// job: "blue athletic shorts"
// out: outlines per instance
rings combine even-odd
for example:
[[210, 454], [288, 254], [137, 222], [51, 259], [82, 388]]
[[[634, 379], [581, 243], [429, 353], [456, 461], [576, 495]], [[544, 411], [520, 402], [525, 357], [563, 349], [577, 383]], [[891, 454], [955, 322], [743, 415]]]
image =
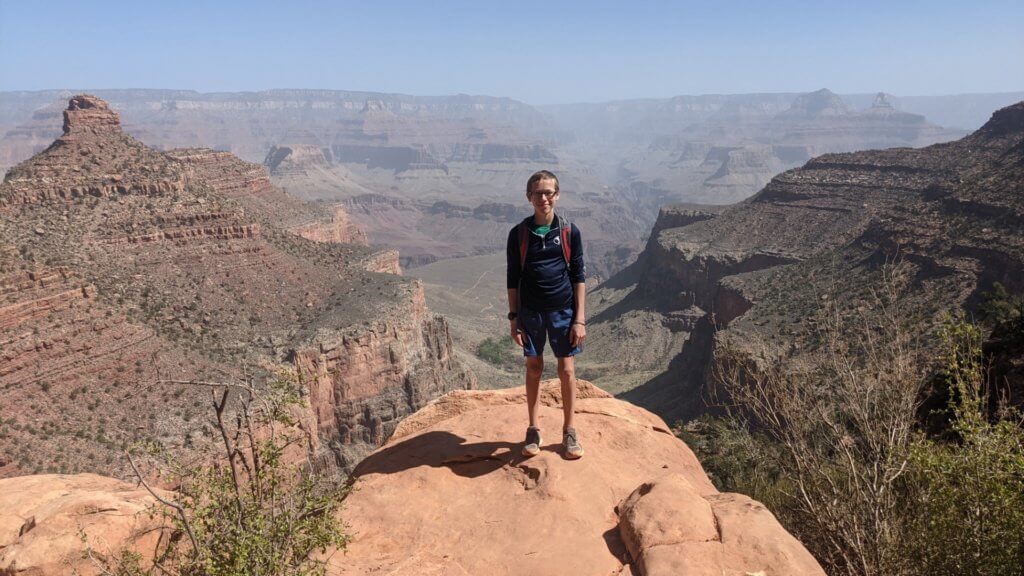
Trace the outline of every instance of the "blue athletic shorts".
[[569, 340], [570, 329], [574, 314], [573, 308], [558, 310], [539, 312], [520, 307], [518, 316], [520, 328], [524, 330], [524, 356], [533, 357], [543, 355], [546, 338], [550, 340], [552, 351], [556, 357], [567, 357], [574, 356], [582, 351], [582, 346], [572, 347]]

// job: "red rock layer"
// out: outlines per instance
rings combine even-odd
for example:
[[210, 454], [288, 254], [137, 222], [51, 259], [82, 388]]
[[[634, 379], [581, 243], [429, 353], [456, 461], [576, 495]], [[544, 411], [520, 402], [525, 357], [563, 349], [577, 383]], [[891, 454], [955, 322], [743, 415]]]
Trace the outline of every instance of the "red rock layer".
[[263, 221], [272, 220], [276, 225], [313, 241], [355, 244], [366, 244], [365, 234], [350, 220], [343, 207], [337, 206], [330, 212], [324, 209], [300, 202], [272, 184], [263, 166], [243, 161], [232, 154], [205, 149], [175, 149], [167, 154], [187, 165], [191, 178], [211, 188], [220, 195], [238, 201], [253, 216]]
[[89, 95], [79, 95], [71, 98], [66, 109], [63, 114], [64, 118], [63, 129], [65, 135], [73, 138], [82, 134], [93, 135], [105, 132], [110, 133], [120, 132], [120, 116], [108, 107], [107, 103], [100, 99]]
[[[77, 96], [66, 116], [66, 134], [47, 150], [13, 169], [0, 187], [0, 251], [6, 255], [0, 274], [6, 300], [0, 302], [0, 401], [15, 407], [0, 438], [0, 474], [22, 471], [124, 471], [111, 454], [123, 444], [145, 439], [182, 452], [209, 439], [198, 418], [205, 403], [194, 400], [202, 390], [155, 384], [161, 380], [219, 380], [293, 361], [307, 381], [310, 374], [327, 373], [339, 405], [315, 404], [316, 413], [334, 413], [354, 431], [367, 422], [382, 421], [373, 433], [353, 432], [340, 441], [341, 425], [323, 426], [325, 445], [344, 448], [315, 455], [331, 468], [348, 469], [358, 456], [383, 441], [395, 421], [445, 390], [472, 385], [472, 377], [452, 360], [446, 324], [425, 312], [421, 287], [409, 280], [375, 271], [398, 271], [394, 253], [333, 241], [353, 236], [343, 212], [328, 217], [271, 185], [263, 168], [211, 150], [179, 150], [169, 155], [154, 151], [116, 129], [116, 117], [101, 101]], [[375, 353], [362, 359], [331, 356], [306, 361], [309, 350], [344, 352], [351, 341], [374, 341]], [[327, 242], [313, 242], [289, 231], [298, 225], [305, 234]], [[345, 398], [358, 398], [360, 416]], [[102, 189], [102, 193], [81, 195], [73, 191]], [[75, 445], [76, 454], [60, 454]]]
[[[329, 221], [321, 221], [295, 226], [290, 230], [303, 237], [316, 242], [323, 242], [344, 243], [366, 245], [368, 241], [365, 233], [351, 221], [347, 212], [341, 205], [333, 207], [332, 214]], [[395, 256], [396, 268], [380, 269], [372, 271], [399, 273], [397, 266], [397, 253]], [[381, 257], [388, 258], [382, 254]]]
[[173, 344], [142, 323], [132, 319], [105, 302], [92, 284], [65, 268], [54, 269], [32, 265], [7, 252], [0, 255], [0, 357], [0, 405], [6, 407], [0, 417], [0, 476], [47, 471], [98, 469], [120, 474], [126, 470], [120, 453], [122, 446], [146, 439], [160, 439], [171, 448], [180, 448], [196, 428], [188, 422], [200, 414], [201, 390], [160, 383], [161, 379], [179, 379], [184, 365], [191, 376], [207, 376], [230, 369]]

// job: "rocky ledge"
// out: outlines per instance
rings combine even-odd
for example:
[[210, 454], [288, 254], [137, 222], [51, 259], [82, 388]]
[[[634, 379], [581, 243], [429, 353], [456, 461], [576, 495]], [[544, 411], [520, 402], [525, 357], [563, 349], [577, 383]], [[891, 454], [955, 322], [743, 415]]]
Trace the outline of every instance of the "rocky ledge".
[[562, 412], [556, 380], [543, 383], [539, 419], [545, 438], [540, 455], [527, 459], [520, 455], [519, 446], [525, 422], [524, 390], [458, 391], [447, 394], [402, 422], [388, 443], [367, 458], [355, 469], [356, 488], [346, 501], [343, 516], [353, 539], [346, 553], [331, 556], [331, 574], [448, 575], [679, 575], [802, 575], [825, 574], [807, 550], [783, 528], [763, 505], [739, 494], [721, 494], [714, 488], [690, 448], [671, 434], [663, 421], [649, 412], [617, 399], [581, 380], [576, 425], [588, 454], [579, 461], [564, 460], [559, 447]]
[[101, 557], [115, 555], [122, 549], [130, 549], [143, 554], [154, 550], [160, 537], [160, 517], [149, 514], [155, 500], [145, 489], [110, 478], [91, 474], [63, 475], [49, 474], [0, 479], [0, 574], [16, 574], [20, 576], [38, 576], [58, 574], [94, 575], [106, 573], [88, 556], [87, 551]]
[[[564, 460], [558, 446], [561, 413], [557, 380], [542, 383], [540, 421], [547, 438], [539, 455], [528, 460], [518, 453], [524, 418], [524, 389], [451, 392], [404, 420], [389, 442], [361, 463], [355, 472], [356, 484], [341, 513], [352, 540], [346, 552], [328, 551], [329, 575], [387, 574], [392, 576], [547, 575], [817, 576], [825, 573], [802, 545], [782, 528], [765, 506], [739, 494], [718, 493], [690, 449], [670, 433], [661, 419], [580, 380], [576, 422], [588, 454], [580, 461]], [[96, 571], [83, 552], [82, 533], [97, 553], [115, 552], [123, 546], [144, 553], [152, 548], [159, 529], [144, 511], [153, 499], [141, 489], [108, 478], [86, 474], [30, 476], [0, 480], [0, 573], [11, 568], [24, 575]]]

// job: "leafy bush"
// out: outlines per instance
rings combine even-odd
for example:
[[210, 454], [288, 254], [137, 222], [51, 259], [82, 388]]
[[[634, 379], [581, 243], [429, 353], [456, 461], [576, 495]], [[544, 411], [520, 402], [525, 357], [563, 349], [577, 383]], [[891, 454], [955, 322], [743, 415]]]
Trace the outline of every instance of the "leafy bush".
[[943, 376], [952, 391], [950, 411], [953, 415], [952, 430], [959, 438], [958, 442], [946, 443], [922, 438], [913, 447], [907, 485], [910, 514], [907, 539], [908, 556], [914, 559], [922, 571], [931, 574], [973, 574], [978, 576], [1019, 574], [1024, 564], [1024, 432], [1017, 414], [1009, 410], [991, 413], [985, 378], [981, 331], [975, 326], [959, 320], [949, 324], [941, 335], [944, 343]]
[[507, 338], [497, 338], [487, 337], [478, 346], [476, 352], [477, 357], [493, 365], [501, 368], [510, 369], [515, 368], [521, 361], [512, 348]]
[[979, 306], [979, 315], [982, 319], [991, 324], [996, 324], [1008, 322], [1024, 322], [1024, 297], [1011, 295], [1001, 283], [995, 282], [991, 291], [986, 291], [981, 294], [985, 301]]
[[[734, 402], [727, 418], [707, 418], [688, 424], [678, 433], [692, 445], [720, 489], [744, 492], [763, 501], [789, 530], [798, 536], [831, 574], [870, 575], [938, 574], [1019, 575], [1024, 562], [1024, 428], [1019, 412], [991, 403], [980, 328], [961, 319], [949, 319], [940, 331], [938, 356], [927, 357], [888, 290], [872, 307], [881, 314], [857, 319], [852, 325], [836, 316], [822, 324], [821, 348], [813, 354], [763, 354], [755, 361], [750, 353], [724, 346], [716, 374]], [[929, 439], [916, 419], [919, 392], [937, 370], [941, 389], [949, 391], [949, 432]]]
[[760, 433], [753, 431], [742, 425], [734, 418], [705, 415], [696, 420], [676, 426], [675, 432], [696, 453], [713, 483], [721, 490], [743, 493], [763, 503], [773, 510], [782, 510], [780, 495], [788, 489], [784, 485], [784, 474], [777, 464], [780, 458], [779, 446]]
[[[260, 395], [246, 385], [222, 389], [213, 405], [224, 457], [210, 466], [189, 467], [171, 463], [168, 477], [179, 483], [173, 501], [154, 494], [162, 505], [161, 512], [175, 531], [146, 571], [137, 556], [128, 551], [108, 563], [110, 572], [123, 576], [147, 574], [172, 574], [178, 576], [308, 576], [325, 574], [326, 565], [315, 555], [332, 547], [343, 549], [349, 541], [337, 516], [348, 485], [311, 475], [300, 467], [287, 464], [284, 456], [291, 445], [301, 449], [301, 435], [287, 432], [295, 426], [291, 409], [301, 401], [292, 377], [278, 377]], [[229, 401], [233, 399], [239, 406], [229, 426]], [[149, 488], [130, 453], [128, 458], [140, 481]]]

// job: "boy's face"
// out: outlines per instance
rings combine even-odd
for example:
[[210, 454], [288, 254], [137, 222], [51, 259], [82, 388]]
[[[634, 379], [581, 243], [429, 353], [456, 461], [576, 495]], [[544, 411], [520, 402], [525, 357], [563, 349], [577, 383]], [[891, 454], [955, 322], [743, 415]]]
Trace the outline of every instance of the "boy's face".
[[558, 198], [555, 181], [550, 179], [543, 179], [535, 182], [532, 192], [528, 193], [527, 197], [531, 202], [537, 216], [545, 216], [551, 212], [554, 208]]

